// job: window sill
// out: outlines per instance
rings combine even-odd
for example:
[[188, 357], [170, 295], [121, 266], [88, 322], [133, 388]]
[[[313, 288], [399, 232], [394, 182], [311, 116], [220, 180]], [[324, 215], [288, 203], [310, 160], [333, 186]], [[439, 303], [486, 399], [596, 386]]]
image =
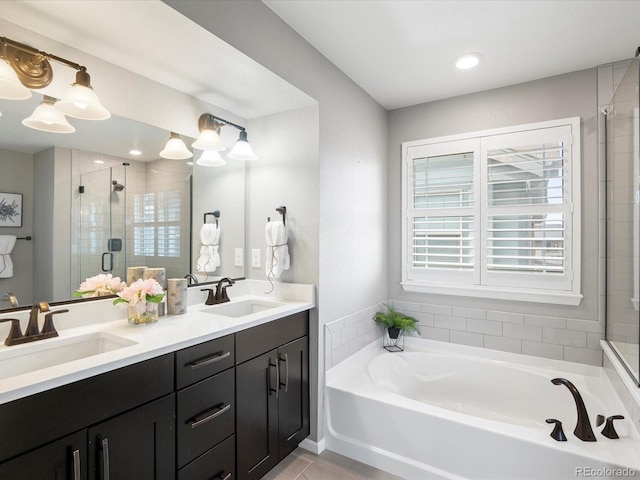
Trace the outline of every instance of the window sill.
[[403, 281], [401, 284], [404, 291], [422, 293], [471, 297], [486, 299], [508, 300], [515, 301], [575, 306], [579, 305], [583, 297], [582, 295], [570, 292], [562, 292], [538, 289], [512, 289], [501, 287], [473, 286], [466, 286], [447, 284], [434, 284], [422, 282], [410, 281]]

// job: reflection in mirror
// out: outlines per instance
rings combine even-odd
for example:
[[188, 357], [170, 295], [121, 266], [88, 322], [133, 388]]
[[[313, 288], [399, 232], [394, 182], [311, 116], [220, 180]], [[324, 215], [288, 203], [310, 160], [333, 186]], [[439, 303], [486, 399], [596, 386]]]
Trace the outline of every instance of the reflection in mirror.
[[[70, 121], [77, 130], [72, 134], [52, 134], [27, 128], [20, 124], [39, 103], [42, 96], [34, 92], [32, 99], [25, 101], [0, 100], [0, 193], [22, 194], [21, 226], [0, 224], [0, 236], [32, 237], [32, 241], [18, 240], [10, 253], [14, 269], [11, 276], [0, 276], [0, 294], [12, 292], [23, 307], [41, 299], [51, 302], [70, 300], [76, 287], [87, 277], [109, 272], [125, 280], [128, 266], [166, 267], [168, 279], [194, 273], [202, 282], [225, 276], [244, 277], [244, 267], [235, 265], [235, 249], [244, 249], [244, 162], [229, 160], [222, 167], [193, 167], [191, 161], [162, 159], [159, 155], [169, 137], [170, 132], [117, 116], [102, 122]], [[214, 271], [198, 272], [194, 266], [202, 243], [196, 235], [202, 227], [203, 210], [222, 212], [219, 220], [221, 231], [219, 246], [220, 264]], [[226, 145], [234, 145], [233, 131], [222, 139]], [[10, 301], [0, 301], [0, 309], [12, 308]], [[191, 199], [198, 208], [191, 213]], [[139, 156], [128, 153], [133, 149], [140, 151]], [[194, 141], [183, 137], [188, 146]]]

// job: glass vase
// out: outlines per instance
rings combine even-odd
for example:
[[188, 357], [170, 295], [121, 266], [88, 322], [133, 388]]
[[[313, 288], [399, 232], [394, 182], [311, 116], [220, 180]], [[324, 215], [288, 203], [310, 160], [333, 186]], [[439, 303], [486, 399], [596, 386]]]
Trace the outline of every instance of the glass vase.
[[144, 325], [157, 322], [158, 320], [158, 303], [147, 302], [144, 308], [141, 312], [136, 305], [136, 307], [128, 306], [128, 323], [132, 325]]

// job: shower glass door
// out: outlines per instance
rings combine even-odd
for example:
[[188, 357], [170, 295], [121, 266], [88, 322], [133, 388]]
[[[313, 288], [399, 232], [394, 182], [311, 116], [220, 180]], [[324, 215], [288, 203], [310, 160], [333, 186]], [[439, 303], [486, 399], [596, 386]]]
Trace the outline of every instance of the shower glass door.
[[640, 173], [639, 140], [640, 136], [639, 111], [639, 59], [634, 59], [619, 84], [607, 109], [606, 118], [607, 232], [606, 313], [606, 338], [633, 378], [636, 384], [640, 385], [640, 362], [638, 345], [640, 337]]
[[125, 220], [126, 206], [126, 166], [122, 165], [89, 172], [80, 175], [80, 184], [83, 192], [79, 195], [80, 212], [79, 225], [79, 259], [78, 259], [80, 278], [84, 279], [102, 273], [110, 273], [122, 279], [126, 279], [126, 224]]

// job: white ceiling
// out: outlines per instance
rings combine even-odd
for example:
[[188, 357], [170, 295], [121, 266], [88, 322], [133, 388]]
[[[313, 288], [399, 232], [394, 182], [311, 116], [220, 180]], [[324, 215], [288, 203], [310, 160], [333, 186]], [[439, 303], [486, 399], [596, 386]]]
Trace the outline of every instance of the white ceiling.
[[[262, 0], [278, 15], [325, 56], [387, 109], [392, 109], [485, 90], [584, 69], [632, 57], [640, 43], [640, 1], [527, 0], [471, 1], [431, 0]], [[461, 71], [454, 68], [454, 57], [467, 52], [481, 52], [485, 58], [475, 70]]]

